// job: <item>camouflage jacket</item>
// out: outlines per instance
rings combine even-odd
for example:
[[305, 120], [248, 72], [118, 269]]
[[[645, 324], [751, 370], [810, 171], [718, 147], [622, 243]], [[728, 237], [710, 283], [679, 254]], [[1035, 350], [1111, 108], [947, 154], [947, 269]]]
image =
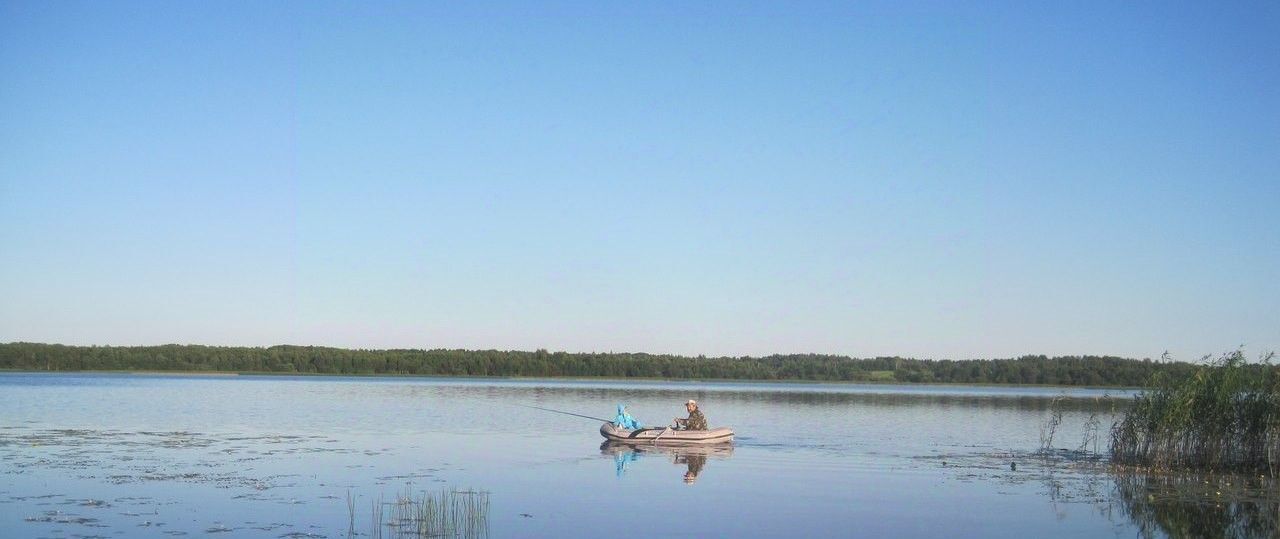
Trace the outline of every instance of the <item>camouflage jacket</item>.
[[708, 430], [708, 426], [706, 418], [699, 409], [694, 409], [685, 421], [685, 430]]

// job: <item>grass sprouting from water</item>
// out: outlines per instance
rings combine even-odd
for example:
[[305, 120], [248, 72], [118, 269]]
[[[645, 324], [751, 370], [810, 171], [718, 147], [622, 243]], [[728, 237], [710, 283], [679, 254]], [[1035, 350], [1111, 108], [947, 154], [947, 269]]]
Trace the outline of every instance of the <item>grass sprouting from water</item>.
[[[393, 502], [385, 502], [381, 496], [372, 504], [370, 537], [377, 539], [384, 537], [401, 538], [457, 538], [474, 539], [488, 537], [489, 493], [485, 491], [445, 488], [437, 492], [420, 491], [417, 496], [411, 489], [399, 494]], [[349, 502], [348, 507], [354, 523], [354, 504]]]
[[1040, 447], [1042, 452], [1052, 449], [1053, 445], [1053, 440], [1062, 421], [1063, 415], [1061, 404], [1063, 397], [1059, 396], [1054, 398], [1050, 404], [1050, 417], [1041, 425], [1040, 434]]
[[[1104, 416], [1115, 414], [1115, 401], [1108, 395], [1094, 398], [1089, 408], [1090, 414], [1082, 426], [1081, 437], [1079, 444], [1074, 451], [1075, 456], [1097, 455], [1099, 432]], [[1069, 434], [1061, 432], [1064, 414], [1068, 406], [1068, 397], [1064, 394], [1051, 399], [1048, 408], [1048, 415], [1040, 425], [1039, 444], [1038, 454], [1043, 455], [1056, 454], [1069, 449], [1055, 446], [1055, 440], [1061, 434]]]
[[1153, 388], [1135, 397], [1134, 404], [1112, 430], [1110, 448], [1113, 462], [1124, 464], [1149, 466], [1158, 469], [1186, 469], [1264, 471], [1274, 476], [1280, 465], [1280, 371], [1271, 364], [1272, 354], [1263, 357], [1260, 364], [1247, 364], [1241, 351], [1226, 354], [1183, 379], [1173, 380], [1160, 376], [1153, 379]]
[[356, 536], [355, 523], [355, 501], [349, 488], [346, 494], [346, 500], [349, 516], [349, 524], [347, 536], [351, 538]]

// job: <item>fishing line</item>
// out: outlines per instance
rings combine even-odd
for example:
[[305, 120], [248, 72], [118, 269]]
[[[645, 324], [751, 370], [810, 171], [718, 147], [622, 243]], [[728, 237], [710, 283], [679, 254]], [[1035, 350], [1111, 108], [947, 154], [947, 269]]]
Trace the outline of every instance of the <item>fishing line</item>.
[[521, 404], [517, 404], [517, 406], [541, 410], [556, 413], [589, 419], [611, 423], [613, 420], [584, 415], [570, 412], [535, 406]]

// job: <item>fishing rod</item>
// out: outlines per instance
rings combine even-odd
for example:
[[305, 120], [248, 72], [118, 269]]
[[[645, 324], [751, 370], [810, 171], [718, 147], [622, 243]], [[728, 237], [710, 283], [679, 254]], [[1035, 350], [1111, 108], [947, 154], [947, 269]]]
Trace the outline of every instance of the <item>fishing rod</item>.
[[517, 406], [536, 409], [556, 413], [600, 421], [611, 423], [613, 420], [595, 417], [558, 410], [535, 406], [521, 404], [517, 404]]

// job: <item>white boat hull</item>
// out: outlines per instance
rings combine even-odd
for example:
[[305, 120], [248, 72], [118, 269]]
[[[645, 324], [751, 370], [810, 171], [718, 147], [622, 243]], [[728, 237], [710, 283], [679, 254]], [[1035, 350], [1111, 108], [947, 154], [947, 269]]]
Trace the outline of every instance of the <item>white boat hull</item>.
[[700, 431], [678, 430], [670, 428], [650, 428], [631, 430], [615, 427], [613, 423], [605, 422], [600, 429], [601, 435], [611, 442], [632, 443], [646, 443], [662, 445], [704, 445], [732, 443], [734, 435], [732, 428], [724, 427]]

